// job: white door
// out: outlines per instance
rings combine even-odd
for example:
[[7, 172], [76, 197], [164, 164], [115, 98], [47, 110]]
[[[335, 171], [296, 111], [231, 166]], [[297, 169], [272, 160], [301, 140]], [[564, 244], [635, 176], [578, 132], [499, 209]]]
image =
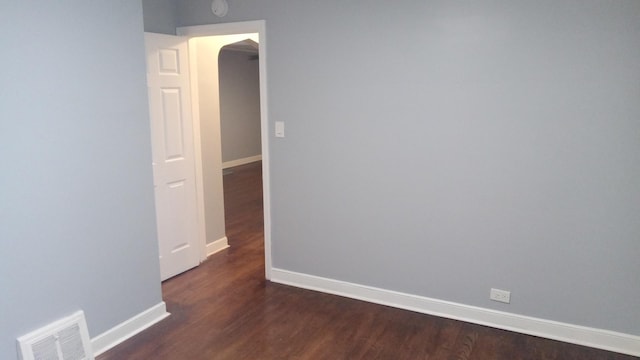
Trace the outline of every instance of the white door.
[[186, 38], [159, 34], [145, 33], [147, 60], [148, 91], [152, 134], [152, 149], [157, 225], [159, 246], [161, 277], [164, 280], [199, 265], [200, 253], [197, 236], [197, 211], [193, 132], [190, 96], [188, 49]]

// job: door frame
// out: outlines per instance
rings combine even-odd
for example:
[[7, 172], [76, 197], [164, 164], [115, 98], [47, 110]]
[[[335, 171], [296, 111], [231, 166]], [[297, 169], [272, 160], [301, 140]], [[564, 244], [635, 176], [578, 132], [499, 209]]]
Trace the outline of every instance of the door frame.
[[[176, 28], [177, 35], [188, 38], [253, 33], [258, 33], [259, 39], [259, 71], [261, 134], [262, 168], [264, 226], [265, 276], [267, 280], [271, 279], [272, 266], [271, 247], [271, 219], [269, 141], [269, 130], [266, 61], [267, 53], [266, 28], [264, 20], [191, 26], [181, 27]], [[198, 219], [198, 236], [202, 245], [202, 259], [206, 259], [206, 240], [204, 214], [203, 171], [202, 160], [202, 150], [200, 134], [199, 93], [192, 91], [192, 107], [194, 138], [194, 147], [196, 168]], [[191, 59], [192, 63], [196, 59]], [[192, 89], [194, 84], [192, 80]]]

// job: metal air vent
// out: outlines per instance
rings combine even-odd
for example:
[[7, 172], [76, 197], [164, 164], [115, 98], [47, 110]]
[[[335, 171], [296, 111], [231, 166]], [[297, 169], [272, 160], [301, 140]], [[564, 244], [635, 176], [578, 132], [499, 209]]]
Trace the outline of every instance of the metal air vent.
[[84, 313], [81, 310], [68, 317], [59, 320], [46, 326], [18, 338], [18, 349], [21, 360], [94, 360]]

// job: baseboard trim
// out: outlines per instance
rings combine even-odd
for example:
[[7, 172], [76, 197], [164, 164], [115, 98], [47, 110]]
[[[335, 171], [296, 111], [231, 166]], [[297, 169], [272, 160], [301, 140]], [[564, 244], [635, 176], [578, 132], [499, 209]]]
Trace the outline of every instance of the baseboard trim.
[[222, 163], [222, 169], [248, 164], [254, 162], [261, 161], [262, 159], [262, 155], [257, 155], [255, 156], [254, 156], [238, 159], [225, 162]]
[[342, 296], [393, 307], [492, 327], [566, 342], [640, 357], [640, 336], [621, 333], [525, 316], [414, 295], [331, 279], [274, 268], [271, 273], [271, 281], [283, 284]]
[[91, 339], [91, 342], [94, 354], [96, 357], [137, 334], [164, 319], [170, 315], [166, 310], [165, 302], [161, 302], [156, 305], [140, 313], [99, 335]]
[[208, 257], [214, 254], [227, 248], [229, 248], [228, 240], [226, 236], [206, 245], [206, 256]]

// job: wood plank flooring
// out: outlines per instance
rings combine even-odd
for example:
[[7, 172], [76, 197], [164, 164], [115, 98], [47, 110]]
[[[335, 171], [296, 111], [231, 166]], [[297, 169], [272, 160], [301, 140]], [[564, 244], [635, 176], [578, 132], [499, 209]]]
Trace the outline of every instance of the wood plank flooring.
[[261, 176], [260, 162], [234, 168], [232, 173], [224, 176], [226, 223], [230, 248], [211, 257], [197, 268], [162, 283], [163, 296], [171, 316], [165, 320], [100, 356], [98, 360], [152, 359], [157, 360], [240, 359], [395, 359], [460, 360], [506, 359], [511, 360], [629, 360], [637, 358], [452, 320], [416, 313], [267, 282], [264, 277]]

